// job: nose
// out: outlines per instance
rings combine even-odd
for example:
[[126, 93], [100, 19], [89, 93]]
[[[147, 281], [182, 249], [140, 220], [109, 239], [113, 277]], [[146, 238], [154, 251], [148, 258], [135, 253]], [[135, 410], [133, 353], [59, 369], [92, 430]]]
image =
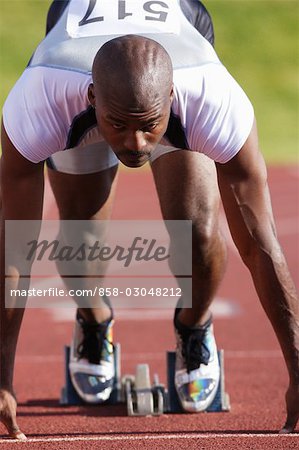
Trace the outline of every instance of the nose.
[[139, 130], [135, 130], [137, 131], [128, 131], [128, 132], [125, 137], [124, 144], [125, 148], [129, 150], [137, 151], [141, 151], [145, 149], [147, 145], [147, 142], [144, 135], [143, 131]]

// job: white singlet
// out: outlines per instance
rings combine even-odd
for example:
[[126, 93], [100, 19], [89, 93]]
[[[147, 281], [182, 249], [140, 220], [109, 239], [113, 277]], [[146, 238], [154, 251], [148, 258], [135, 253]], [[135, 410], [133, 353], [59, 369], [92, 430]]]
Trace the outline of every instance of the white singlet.
[[[161, 43], [171, 56], [174, 68], [174, 97], [168, 129], [164, 137], [152, 155], [151, 161], [168, 152], [183, 149], [200, 152], [217, 162], [225, 163], [235, 156], [245, 142], [253, 125], [254, 115], [252, 105], [243, 91], [219, 60], [213, 48], [187, 20], [181, 11], [176, 0], [167, 0], [160, 2], [105, 0], [94, 2], [87, 0], [71, 0], [58, 23], [37, 48], [30, 63], [9, 94], [3, 109], [3, 120], [7, 134], [18, 151], [26, 158], [35, 163], [49, 159], [51, 168], [67, 173], [89, 173], [101, 171], [118, 163], [116, 156], [103, 139], [96, 123], [94, 111], [89, 104], [87, 96], [88, 85], [91, 81], [91, 67], [94, 56], [101, 45], [112, 38], [129, 32], [144, 35]], [[117, 35], [107, 34], [107, 28], [118, 31]], [[96, 5], [92, 11], [88, 10], [90, 3]], [[160, 6], [148, 9], [148, 3]], [[160, 22], [148, 18], [164, 18]], [[140, 32], [140, 23], [146, 32]], [[160, 5], [167, 5], [167, 9]]]

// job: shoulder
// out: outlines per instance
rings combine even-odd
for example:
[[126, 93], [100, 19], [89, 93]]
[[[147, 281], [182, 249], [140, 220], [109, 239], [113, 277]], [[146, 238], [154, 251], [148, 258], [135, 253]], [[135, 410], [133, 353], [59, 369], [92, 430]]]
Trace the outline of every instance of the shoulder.
[[47, 88], [45, 92], [50, 92], [52, 86], [62, 89], [66, 86], [78, 86], [79, 89], [83, 85], [90, 82], [91, 78], [91, 74], [83, 72], [77, 70], [65, 69], [60, 67], [50, 66], [41, 66], [37, 65], [28, 67], [23, 73], [16, 84], [21, 87], [23, 86], [27, 88], [28, 86], [33, 85], [38, 89], [42, 86], [43, 88]]
[[175, 95], [173, 105], [173, 109], [174, 113], [179, 115], [183, 114], [183, 121], [196, 119], [204, 107], [205, 113], [212, 109], [219, 107], [221, 105], [223, 97], [228, 90], [230, 82], [230, 77], [224, 66], [219, 62], [204, 64], [200, 66], [181, 69], [174, 71], [174, 89]]
[[211, 62], [193, 67], [190, 67], [174, 70], [174, 85], [178, 92], [182, 92], [191, 96], [201, 94], [205, 91], [213, 91], [217, 95], [223, 91], [223, 87], [231, 83], [231, 76], [225, 67], [219, 60], [215, 62]]
[[242, 103], [249, 100], [241, 87], [228, 71], [223, 64], [219, 63], [211, 63], [192, 68], [182, 69], [174, 71], [174, 86], [175, 96], [173, 104], [173, 111], [178, 114], [184, 110], [189, 120], [197, 118], [198, 120], [200, 114], [213, 114], [222, 110], [239, 107], [242, 108]]
[[69, 70], [65, 70], [49, 67], [38, 66], [27, 68], [11, 90], [7, 98], [5, 105], [5, 109], [17, 109], [18, 105], [25, 107], [22, 111], [26, 110], [26, 114], [34, 114], [36, 110], [42, 111], [46, 111], [50, 109], [60, 108], [62, 109], [69, 108], [71, 109], [81, 102], [86, 103], [87, 93], [88, 86], [91, 80], [91, 76], [87, 74]]
[[8, 135], [21, 154], [33, 162], [37, 162], [64, 148], [68, 131], [74, 117], [87, 107], [88, 103], [87, 94], [87, 89], [91, 79], [88, 75], [77, 72], [46, 67], [31, 67], [26, 69], [9, 94], [3, 107], [3, 118]]
[[187, 141], [190, 149], [204, 153], [216, 161], [225, 162], [232, 158], [240, 149], [247, 137], [252, 126], [254, 114], [251, 103], [243, 90], [223, 65], [219, 64], [208, 64], [200, 67], [177, 71], [174, 78], [175, 89], [175, 96], [173, 104], [173, 113], [179, 117], [186, 134]]

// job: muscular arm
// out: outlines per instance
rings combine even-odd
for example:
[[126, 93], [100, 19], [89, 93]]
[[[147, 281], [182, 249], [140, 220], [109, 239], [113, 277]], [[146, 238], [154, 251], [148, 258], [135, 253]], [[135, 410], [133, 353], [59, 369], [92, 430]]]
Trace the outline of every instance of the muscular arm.
[[2, 124], [1, 135], [2, 152], [1, 163], [1, 189], [3, 213], [6, 219], [15, 220], [40, 219], [42, 214], [43, 194], [43, 163], [35, 164], [27, 160], [18, 152], [10, 141]]
[[[10, 142], [3, 127], [1, 133], [2, 153], [0, 170], [1, 174], [2, 215], [1, 222], [1, 274], [0, 323], [1, 343], [0, 354], [1, 358], [0, 365], [0, 419], [6, 427], [11, 437], [22, 439], [24, 436], [19, 429], [16, 420], [16, 403], [14, 397], [12, 384], [16, 346], [24, 310], [20, 308], [5, 308], [5, 264], [9, 264], [9, 273], [14, 275], [13, 283], [16, 289], [19, 285], [18, 268], [17, 259], [11, 263], [5, 261], [4, 252], [4, 226], [5, 220], [37, 220], [42, 218], [43, 187], [43, 164], [34, 164], [23, 158]], [[17, 241], [20, 236], [15, 236]], [[36, 232], [38, 233], [38, 226]]]
[[288, 416], [285, 428], [281, 431], [288, 432], [295, 428], [299, 415], [299, 301], [282, 251], [277, 238], [272, 211], [267, 181], [267, 175], [264, 161], [258, 147], [258, 140], [255, 124], [249, 137], [239, 153], [230, 161], [224, 165], [217, 164], [219, 183], [222, 198], [232, 236], [243, 260], [251, 273], [254, 284], [262, 305], [272, 325], [281, 346], [289, 374], [290, 382], [286, 397]]

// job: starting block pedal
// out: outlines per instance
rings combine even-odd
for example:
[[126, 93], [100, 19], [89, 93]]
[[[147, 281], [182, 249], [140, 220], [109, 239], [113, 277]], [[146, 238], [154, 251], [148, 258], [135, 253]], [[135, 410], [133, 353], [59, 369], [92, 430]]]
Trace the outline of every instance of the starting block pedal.
[[[64, 362], [65, 384], [61, 390], [60, 403], [61, 405], [70, 406], [82, 405], [86, 403], [80, 398], [80, 397], [75, 390], [72, 383], [69, 370], [70, 350], [70, 346], [65, 346], [64, 351]], [[108, 404], [115, 404], [120, 402], [121, 389], [120, 354], [121, 350], [120, 348], [120, 344], [115, 344], [114, 349], [115, 375], [114, 386], [111, 394], [108, 400], [103, 403]]]
[[[174, 381], [176, 356], [175, 352], [167, 352], [167, 388], [160, 382], [157, 373], [153, 377], [153, 383], [151, 384], [149, 364], [138, 364], [136, 367], [135, 375], [126, 375], [121, 378], [120, 359], [120, 344], [116, 344], [114, 352], [116, 377], [115, 375], [114, 386], [110, 398], [103, 404], [111, 404], [126, 403], [128, 416], [144, 416], [161, 415], [164, 413], [181, 413], [185, 412], [181, 406], [176, 390]], [[229, 395], [225, 392], [224, 365], [224, 354], [223, 350], [219, 350], [218, 355], [220, 367], [220, 379], [219, 384], [215, 398], [212, 403], [205, 411], [208, 412], [222, 412], [230, 410], [230, 404]], [[81, 405], [85, 404], [74, 389], [71, 379], [69, 369], [70, 347], [65, 345], [65, 384], [61, 391], [60, 404], [68, 406]]]
[[[218, 356], [220, 367], [220, 379], [216, 395], [212, 403], [204, 412], [225, 412], [230, 410], [230, 400], [228, 395], [225, 390], [224, 363], [224, 350], [218, 350]], [[175, 352], [167, 352], [167, 367], [168, 389], [168, 412], [175, 413], [181, 413], [185, 412], [182, 407], [179, 400], [176, 390], [174, 381], [176, 356]]]
[[123, 377], [122, 382], [124, 396], [124, 400], [127, 405], [127, 411], [129, 416], [138, 416], [159, 415], [164, 414], [166, 397], [166, 391], [164, 387], [160, 382], [157, 374], [154, 374], [153, 385], [151, 385], [149, 365], [145, 364], [139, 364], [136, 368], [135, 376], [130, 375]]

